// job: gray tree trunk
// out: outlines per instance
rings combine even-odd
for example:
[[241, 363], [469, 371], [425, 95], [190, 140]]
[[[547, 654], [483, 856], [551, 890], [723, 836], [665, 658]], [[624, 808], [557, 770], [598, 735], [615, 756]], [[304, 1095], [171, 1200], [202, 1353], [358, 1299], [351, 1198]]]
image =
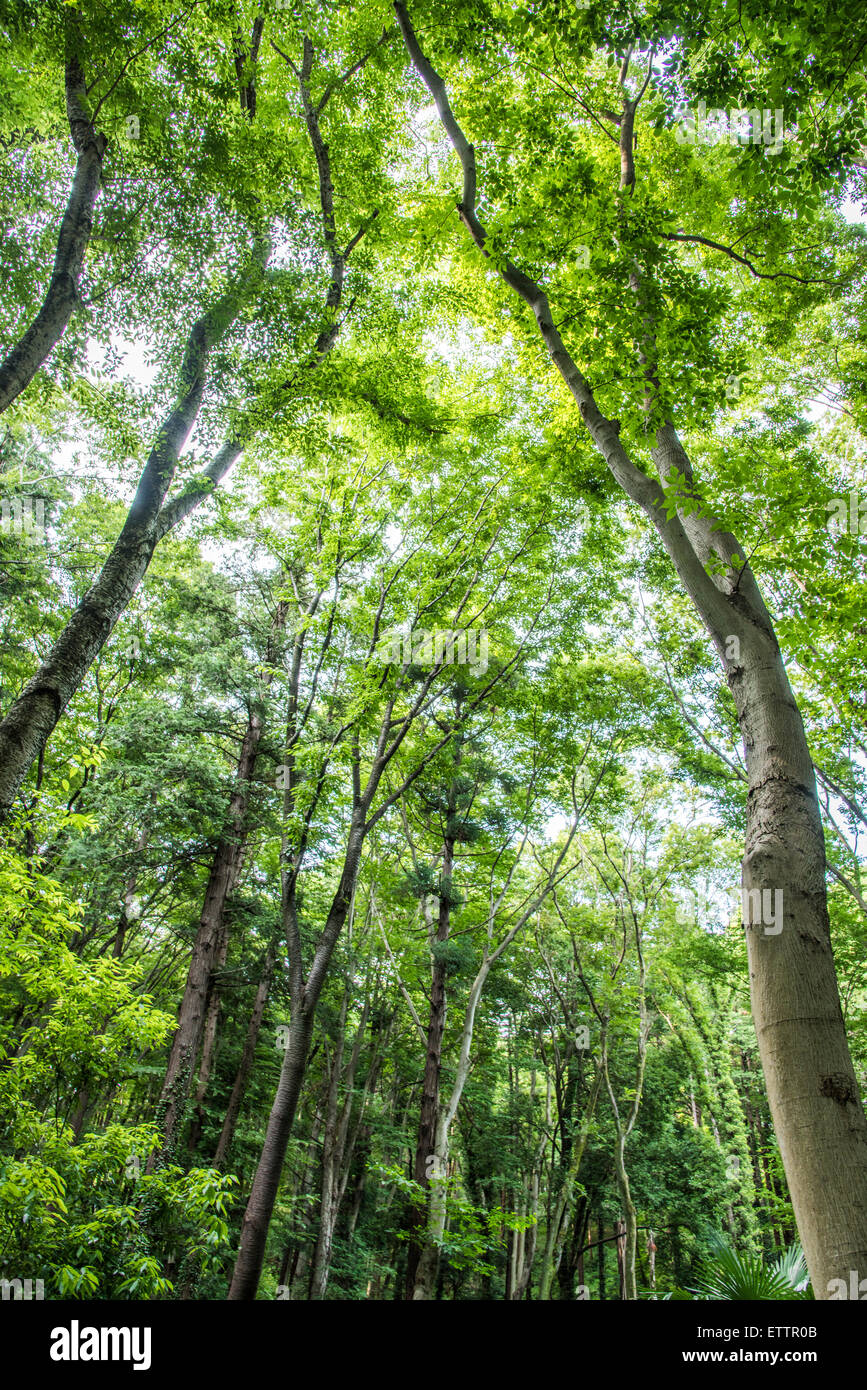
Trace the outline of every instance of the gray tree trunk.
[[[189, 335], [181, 369], [176, 401], [157, 434], [123, 527], [97, 580], [82, 599], [44, 661], [0, 723], [0, 820], [7, 815], [30, 766], [39, 757], [50, 735], [143, 578], [159, 539], [205, 495], [200, 490], [182, 493], [171, 505], [163, 507], [181, 452], [197, 418], [205, 388], [208, 357], [238, 315], [251, 282], [257, 283], [271, 246], [264, 240], [258, 242], [247, 270], [209, 311], [196, 321]], [[241, 451], [241, 444], [229, 441], [206, 472], [210, 480], [221, 477]]]
[[35, 318], [0, 365], [0, 414], [4, 411], [26, 387], [63, 335], [78, 300], [78, 286], [92, 229], [95, 204], [100, 190], [103, 160], [107, 142], [103, 133], [95, 130], [87, 112], [87, 90], [84, 75], [75, 48], [75, 30], [71, 20], [68, 25], [65, 79], [66, 108], [71, 137], [77, 154], [76, 168], [70, 194], [60, 227], [53, 271], [46, 295]]

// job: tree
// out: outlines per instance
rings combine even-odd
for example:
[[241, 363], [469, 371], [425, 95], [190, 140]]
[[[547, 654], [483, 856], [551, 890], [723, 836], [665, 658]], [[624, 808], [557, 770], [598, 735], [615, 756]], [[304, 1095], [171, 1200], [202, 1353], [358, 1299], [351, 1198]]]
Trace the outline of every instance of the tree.
[[[441, 121], [461, 162], [464, 179], [459, 215], [476, 247], [491, 256], [504, 283], [532, 310], [538, 330], [612, 476], [653, 525], [714, 644], [739, 715], [749, 782], [743, 883], [754, 1014], [773, 1114], [813, 1283], [819, 1289], [867, 1257], [867, 1225], [856, 1193], [865, 1181], [867, 1127], [845, 1033], [832, 954], [824, 883], [825, 847], [811, 758], [770, 615], [743, 549], [699, 489], [691, 459], [674, 426], [674, 411], [683, 388], [670, 370], [670, 328], [664, 324], [662, 286], [671, 277], [652, 224], [653, 200], [631, 204], [638, 183], [635, 153], [636, 117], [653, 74], [654, 51], [663, 36], [645, 20], [629, 16], [606, 45], [619, 64], [619, 109], [601, 115], [617, 132], [601, 127], [619, 151], [619, 185], [608, 220], [636, 308], [624, 327], [634, 355], [634, 389], [623, 396], [652, 438], [649, 449], [659, 481], [635, 462], [619, 424], [600, 409], [595, 393], [555, 325], [547, 294], [535, 277], [518, 268], [488, 236], [477, 214], [476, 153], [453, 113], [443, 80], [423, 53], [404, 5], [394, 6], [410, 58], [437, 105]], [[786, 927], [772, 934], [753, 904], [780, 893]], [[594, 33], [586, 28], [574, 65], [579, 74], [593, 52]], [[647, 69], [637, 85], [630, 86], [631, 59], [643, 47]], [[530, 48], [540, 39], [531, 25]], [[554, 131], [563, 117], [553, 113]], [[520, 172], [514, 194], [520, 200]]]

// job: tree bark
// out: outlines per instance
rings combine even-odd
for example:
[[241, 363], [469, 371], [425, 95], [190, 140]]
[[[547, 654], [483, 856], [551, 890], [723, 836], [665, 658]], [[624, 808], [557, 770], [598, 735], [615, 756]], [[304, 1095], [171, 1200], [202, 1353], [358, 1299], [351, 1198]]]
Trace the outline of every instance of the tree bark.
[[303, 1082], [316, 1009], [333, 952], [350, 908], [359, 870], [367, 806], [363, 805], [355, 810], [347, 844], [340, 884], [334, 898], [305, 985], [302, 978], [293, 889], [284, 911], [288, 937], [295, 948], [292, 966], [292, 996], [288, 1043], [259, 1161], [243, 1219], [239, 1249], [228, 1297], [229, 1301], [247, 1301], [255, 1298], [265, 1256], [268, 1231], [279, 1187], [286, 1150]]
[[579, 813], [576, 806], [575, 814], [556, 859], [545, 880], [495, 948], [491, 949], [494, 921], [508, 887], [510, 875], [498, 898], [489, 904], [488, 936], [482, 961], [470, 988], [465, 1011], [455, 1077], [447, 1103], [438, 1107], [433, 1156], [434, 1175], [430, 1187], [425, 1244], [419, 1261], [412, 1301], [424, 1301], [432, 1298], [435, 1289], [440, 1250], [447, 1217], [447, 1168], [450, 1149], [450, 1129], [457, 1113], [469, 1073], [476, 1012], [490, 971], [553, 889], [558, 873], [576, 832]]
[[[211, 349], [220, 342], [240, 311], [250, 283], [258, 278], [271, 248], [266, 240], [258, 241], [246, 273], [194, 325], [187, 340], [176, 401], [157, 434], [123, 528], [97, 580], [86, 593], [40, 667], [0, 723], [0, 820], [7, 815], [29, 768], [43, 750], [47, 740], [145, 574], [159, 539], [205, 494], [184, 492], [167, 507], [163, 506], [177, 466], [179, 456], [197, 418], [205, 388], [207, 363]], [[241, 443], [229, 440], [206, 472], [210, 480], [221, 478], [241, 451]]]
[[[321, 1195], [319, 1228], [312, 1261], [310, 1289], [310, 1300], [317, 1301], [325, 1297], [330, 1269], [332, 1245], [340, 1209], [345, 1192], [355, 1135], [349, 1141], [349, 1127], [353, 1103], [353, 1087], [364, 1037], [369, 1009], [369, 998], [365, 1000], [348, 1064], [342, 1077], [342, 1059], [346, 1012], [349, 1000], [347, 991], [343, 1000], [341, 1034], [330, 1080], [326, 1122], [323, 1142]], [[343, 1105], [338, 1109], [338, 1096], [341, 1080], [345, 1090]], [[369, 1072], [365, 1088], [365, 1095], [372, 1078]], [[371, 1070], [376, 1064], [371, 1057]]]
[[70, 194], [60, 227], [52, 276], [43, 302], [35, 318], [0, 365], [0, 413], [5, 411], [30, 382], [62, 336], [78, 300], [78, 286], [92, 230], [94, 210], [101, 184], [103, 159], [107, 143], [105, 135], [95, 129], [87, 112], [87, 88], [79, 59], [74, 50], [74, 25], [68, 25], [65, 76], [66, 110], [72, 141], [77, 154], [76, 167]]
[[215, 1168], [224, 1165], [234, 1137], [234, 1133], [254, 1059], [255, 1051], [270, 990], [277, 957], [276, 944], [272, 944], [268, 949], [262, 974], [256, 992], [241, 1057], [233, 1085], [213, 1161]]
[[540, 1302], [550, 1300], [553, 1277], [559, 1266], [568, 1229], [569, 1213], [574, 1197], [574, 1191], [586, 1147], [602, 1084], [602, 1067], [597, 1067], [595, 1079], [582, 1117], [578, 1136], [572, 1139], [572, 1147], [567, 1170], [563, 1176], [546, 1233], [546, 1241], [543, 1256], [539, 1295]]
[[293, 1010], [280, 1078], [269, 1118], [265, 1139], [244, 1216], [238, 1255], [228, 1296], [231, 1301], [254, 1300], [264, 1259], [268, 1229], [279, 1186], [287, 1144], [296, 1112], [304, 1077], [314, 1018], [313, 1008]]
[[178, 1017], [178, 1026], [172, 1043], [158, 1109], [158, 1120], [163, 1132], [162, 1145], [149, 1159], [148, 1171], [173, 1154], [178, 1144], [185, 1114], [193, 1068], [202, 1038], [212, 981], [221, 948], [224, 956], [227, 948], [227, 934], [224, 928], [224, 913], [226, 901], [236, 882], [244, 846], [244, 822], [248, 805], [249, 787], [263, 730], [262, 717], [258, 711], [251, 709], [242, 743], [236, 771], [236, 785], [231, 797], [225, 829], [215, 851]]
[[204, 1102], [210, 1082], [215, 1057], [221, 1007], [221, 996], [215, 978], [225, 963], [228, 947], [228, 932], [225, 920], [221, 926], [215, 953], [209, 992], [196, 1085], [192, 1100], [193, 1111], [187, 1146], [190, 1153], [195, 1153], [201, 1139], [204, 1122]]
[[576, 1301], [576, 1283], [586, 1286], [584, 1264], [590, 1209], [587, 1197], [582, 1194], [577, 1203], [571, 1221], [571, 1233], [563, 1251], [562, 1258], [557, 1268], [557, 1276], [560, 1293], [560, 1301]]
[[[430, 1188], [431, 1162], [434, 1158], [443, 1041], [446, 1017], [446, 960], [431, 953], [431, 989], [419, 1124], [412, 1179], [428, 1194]], [[407, 1248], [406, 1298], [412, 1300], [423, 1246], [423, 1235], [427, 1214], [424, 1208], [411, 1206], [408, 1220], [410, 1236]], [[434, 943], [441, 944], [448, 940], [450, 927], [450, 899], [444, 895], [440, 900]], [[450, 882], [453, 872], [454, 838], [444, 839], [442, 877]], [[454, 814], [454, 805], [450, 803], [449, 812]]]
[[[629, 1292], [628, 1233], [627, 1222], [619, 1218], [615, 1224], [615, 1230], [616, 1236], [615, 1245], [618, 1268], [620, 1300], [628, 1300], [631, 1296]], [[634, 1255], [632, 1265], [632, 1282], [634, 1286]]]

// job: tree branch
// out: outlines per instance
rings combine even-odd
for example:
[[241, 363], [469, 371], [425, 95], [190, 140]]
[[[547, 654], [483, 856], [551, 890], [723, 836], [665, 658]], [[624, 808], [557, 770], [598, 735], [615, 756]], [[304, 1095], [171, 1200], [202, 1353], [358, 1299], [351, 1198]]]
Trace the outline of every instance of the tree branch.
[[721, 252], [748, 269], [753, 276], [760, 279], [771, 280], [786, 278], [804, 285], [825, 284], [834, 287], [842, 287], [847, 282], [838, 280], [832, 280], [825, 277], [814, 277], [806, 278], [787, 272], [761, 272], [745, 257], [736, 252], [731, 248], [706, 237], [696, 234], [673, 233], [659, 232], [662, 238], [671, 241], [700, 244], [710, 249]]

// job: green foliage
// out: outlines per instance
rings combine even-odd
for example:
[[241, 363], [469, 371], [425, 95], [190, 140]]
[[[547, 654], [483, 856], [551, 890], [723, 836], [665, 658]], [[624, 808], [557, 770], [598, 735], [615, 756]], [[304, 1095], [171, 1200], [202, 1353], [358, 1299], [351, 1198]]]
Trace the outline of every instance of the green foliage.
[[112, 1123], [100, 1131], [81, 1133], [87, 1099], [108, 1083], [116, 1085], [135, 1058], [153, 1051], [166, 1037], [173, 1021], [141, 991], [141, 970], [109, 959], [86, 960], [73, 947], [80, 928], [81, 904], [68, 901], [60, 883], [7, 848], [0, 874], [0, 1105], [4, 1118], [0, 1139], [0, 1256], [5, 1276], [42, 1278], [49, 1298], [162, 1298], [172, 1293], [168, 1256], [177, 1245], [189, 1269], [203, 1274], [220, 1261], [228, 1240], [227, 1212], [236, 1178], [210, 1170], [163, 1168], [146, 1175], [143, 1165], [158, 1140], [153, 1126]]
[[[867, 479], [867, 234], [854, 212], [864, 192], [867, 74], [847, 13], [812, 0], [729, 4], [416, 1], [409, 7], [474, 151], [484, 255], [457, 213], [463, 177], [423, 85], [409, 70], [390, 4], [105, 3], [0, 3], [1, 358], [43, 305], [76, 164], [64, 99], [67, 54], [76, 51], [106, 153], [73, 316], [0, 427], [0, 716], [12, 709], [111, 555], [177, 383], [191, 326], [206, 313], [214, 345], [169, 495], [198, 505], [163, 538], [114, 625], [108, 623], [4, 826], [0, 876], [0, 1263], [5, 1276], [43, 1278], [50, 1299], [222, 1298], [278, 1083], [298, 949], [303, 977], [327, 933], [361, 790], [385, 749], [344, 928], [330, 956], [272, 1225], [260, 1296], [305, 1296], [321, 1220], [326, 1137], [343, 1134], [329, 1299], [391, 1298], [402, 1285], [411, 1217], [429, 1224], [438, 1182], [445, 1199], [438, 1294], [447, 1299], [505, 1297], [508, 1261], [532, 1250], [529, 1294], [572, 1299], [583, 1248], [589, 1287], [612, 1296], [611, 1228], [625, 1209], [612, 1164], [624, 1115], [635, 1107], [624, 1159], [639, 1228], [638, 1267], [665, 1297], [806, 1298], [798, 1248], [771, 1264], [757, 1252], [793, 1241], [796, 1226], [750, 1021], [746, 944], [736, 910], [748, 783], [736, 706], [703, 627], [648, 519], [622, 494], [539, 337], [534, 311], [498, 275], [511, 261], [545, 288], [554, 325], [643, 480], [657, 474], [667, 521], [716, 520], [705, 572], [736, 595], [748, 560], [770, 611], [817, 770], [827, 843], [830, 922], [850, 1044], [858, 1078], [867, 1077], [867, 931], [862, 844], [867, 803], [863, 503]], [[228, 841], [238, 850], [222, 922], [226, 949], [209, 982], [209, 1036], [178, 1085], [184, 1121], [168, 1162], [155, 1163], [165, 1064], [213, 870]], [[443, 1026], [437, 1092], [441, 1109], [466, 1061], [465, 1083], [448, 1137], [450, 1177], [415, 1184], [422, 1072], [432, 1023]], [[723, 110], [785, 107], [784, 145], [684, 141], [681, 119], [701, 102]], [[486, 668], [430, 661], [419, 633], [485, 631]], [[692, 470], [659, 472], [655, 431], [673, 421]], [[622, 101], [637, 97], [634, 187], [622, 186]], [[236, 1086], [241, 1097], [227, 1161], [213, 1165]], [[225, 440], [240, 452], [218, 487], [206, 471]], [[238, 754], [256, 735], [256, 757], [242, 782]], [[396, 659], [390, 643], [405, 628], [416, 638]], [[431, 1017], [432, 963], [445, 1011]], [[14, 525], [27, 504], [45, 529]], [[497, 951], [479, 997], [470, 987]], [[712, 1253], [711, 1228], [732, 1238]]]
[[796, 1243], [770, 1264], [755, 1255], [739, 1253], [724, 1241], [719, 1241], [712, 1257], [703, 1265], [702, 1276], [693, 1294], [697, 1299], [743, 1301], [787, 1301], [814, 1298], [808, 1285], [808, 1273], [802, 1249]]

